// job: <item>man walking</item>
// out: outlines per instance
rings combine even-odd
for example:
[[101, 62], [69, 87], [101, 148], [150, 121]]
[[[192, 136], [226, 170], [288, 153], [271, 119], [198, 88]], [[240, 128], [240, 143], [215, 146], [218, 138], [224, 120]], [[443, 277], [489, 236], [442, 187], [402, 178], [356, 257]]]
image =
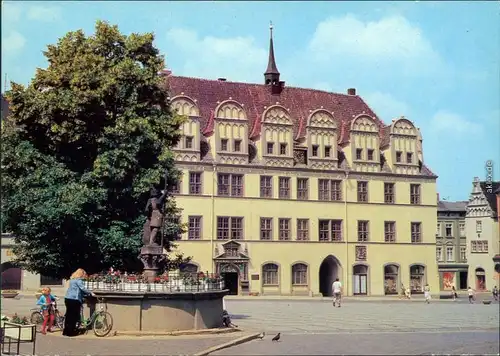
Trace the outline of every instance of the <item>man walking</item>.
[[335, 283], [334, 281], [332, 285], [333, 297], [334, 295], [333, 302], [333, 307], [335, 307], [338, 302], [338, 304], [339, 309], [341, 306], [341, 301], [342, 285], [338, 278], [336, 278]]

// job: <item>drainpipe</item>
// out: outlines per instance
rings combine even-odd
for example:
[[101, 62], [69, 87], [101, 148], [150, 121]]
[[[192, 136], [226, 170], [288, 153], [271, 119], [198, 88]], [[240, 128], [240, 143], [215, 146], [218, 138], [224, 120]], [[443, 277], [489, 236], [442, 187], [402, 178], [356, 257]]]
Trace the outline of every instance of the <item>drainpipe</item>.
[[211, 273], [213, 274], [215, 270], [214, 253], [214, 245], [215, 223], [216, 225], [215, 216], [215, 190], [216, 184], [215, 186], [216, 176], [216, 168], [217, 166], [215, 162], [213, 164], [212, 191], [211, 196], [211, 203], [212, 207], [211, 216], [212, 225], [211, 232], [211, 251], [212, 269]]
[[345, 221], [345, 246], [346, 254], [345, 281], [344, 286], [345, 284], [345, 289], [347, 292], [347, 296], [348, 294], [349, 289], [348, 288], [349, 284], [348, 273], [349, 266], [349, 262], [348, 235], [348, 215], [347, 196], [347, 192], [349, 172], [345, 169], [345, 176], [344, 180], [345, 184], [344, 183], [345, 189], [344, 199]]

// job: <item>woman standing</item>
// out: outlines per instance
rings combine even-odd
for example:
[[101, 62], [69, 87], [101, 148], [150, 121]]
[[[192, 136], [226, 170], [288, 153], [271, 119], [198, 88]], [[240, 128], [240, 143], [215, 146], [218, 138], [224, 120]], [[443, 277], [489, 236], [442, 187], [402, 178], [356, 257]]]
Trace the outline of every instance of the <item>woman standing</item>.
[[424, 294], [426, 303], [429, 304], [431, 299], [430, 288], [428, 284], [426, 284], [424, 288]]
[[80, 268], [71, 275], [68, 289], [65, 298], [66, 311], [63, 335], [68, 336], [77, 336], [77, 324], [80, 320], [81, 314], [81, 309], [83, 302], [83, 298], [90, 295], [95, 296], [92, 292], [88, 291], [84, 286], [83, 280], [86, 276], [86, 271]]

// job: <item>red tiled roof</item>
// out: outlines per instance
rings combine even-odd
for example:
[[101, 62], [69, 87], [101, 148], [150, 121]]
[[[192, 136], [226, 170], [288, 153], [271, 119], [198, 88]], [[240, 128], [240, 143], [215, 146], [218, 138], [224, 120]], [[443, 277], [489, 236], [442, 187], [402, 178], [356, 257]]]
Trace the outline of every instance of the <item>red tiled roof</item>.
[[363, 113], [374, 118], [380, 127], [384, 125], [366, 103], [357, 95], [338, 94], [319, 90], [290, 87], [285, 86], [279, 95], [273, 95], [269, 87], [263, 84], [256, 84], [233, 82], [176, 76], [170, 75], [167, 80], [167, 84], [170, 90], [170, 97], [183, 94], [195, 100], [200, 112], [203, 134], [208, 135], [212, 133], [214, 125], [213, 121], [214, 111], [219, 103], [230, 98], [243, 105], [249, 119], [250, 137], [255, 137], [260, 133], [261, 119], [266, 107], [270, 107], [278, 102], [282, 106], [288, 109], [294, 124], [294, 138], [300, 138], [304, 136], [308, 118], [312, 111], [322, 108], [332, 113], [339, 127], [345, 126], [339, 138], [339, 142], [348, 140], [349, 124], [355, 117]]

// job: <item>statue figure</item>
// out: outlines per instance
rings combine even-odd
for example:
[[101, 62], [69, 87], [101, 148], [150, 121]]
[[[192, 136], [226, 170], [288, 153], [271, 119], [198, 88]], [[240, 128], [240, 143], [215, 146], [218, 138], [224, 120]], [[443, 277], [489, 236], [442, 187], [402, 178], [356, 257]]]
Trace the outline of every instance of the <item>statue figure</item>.
[[153, 187], [150, 192], [150, 197], [146, 205], [145, 212], [147, 220], [144, 226], [143, 243], [149, 246], [159, 246], [157, 239], [159, 236], [161, 239], [161, 229], [163, 225], [164, 217], [164, 203], [168, 194], [167, 187], [168, 172], [166, 170], [165, 175], [165, 185], [164, 190], [160, 191]]

